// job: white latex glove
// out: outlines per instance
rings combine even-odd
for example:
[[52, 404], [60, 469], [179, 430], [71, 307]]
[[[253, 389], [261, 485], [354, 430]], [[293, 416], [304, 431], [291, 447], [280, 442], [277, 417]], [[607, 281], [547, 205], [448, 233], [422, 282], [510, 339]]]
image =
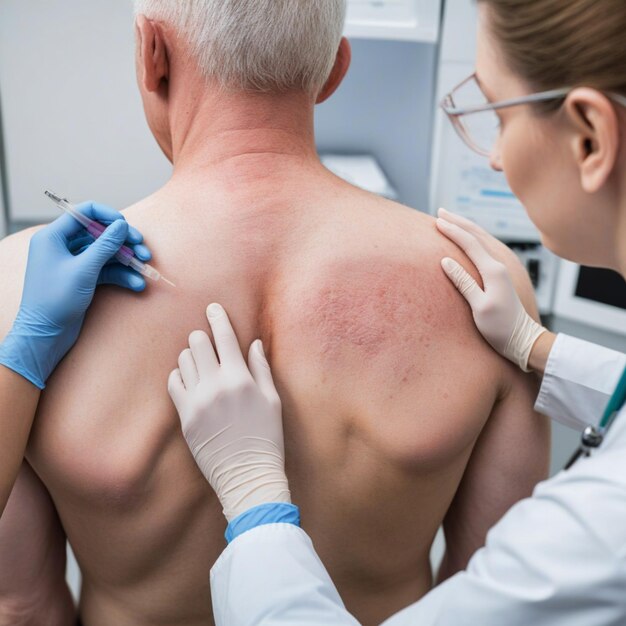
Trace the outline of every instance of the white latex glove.
[[538, 338], [547, 330], [533, 319], [526, 311], [516, 291], [506, 266], [492, 257], [482, 242], [492, 237], [486, 231], [467, 219], [440, 209], [437, 224], [439, 231], [459, 246], [467, 255], [479, 271], [484, 284], [484, 291], [469, 273], [455, 260], [448, 258], [442, 259], [442, 266], [447, 276], [469, 303], [477, 328], [490, 345], [499, 353], [516, 364], [525, 372], [529, 372], [528, 362], [531, 351]]
[[249, 352], [249, 370], [241, 351], [237, 338], [225, 311], [220, 305], [213, 304], [206, 310], [216, 346], [215, 350], [206, 332], [194, 331], [189, 339], [190, 348], [182, 352], [179, 358], [179, 368], [171, 373], [168, 385], [169, 392], [179, 413], [184, 436], [200, 469], [217, 494], [229, 522], [237, 516], [253, 507], [268, 503], [291, 503], [291, 498], [284, 467], [284, 446], [281, 404], [260, 339], [253, 343]]

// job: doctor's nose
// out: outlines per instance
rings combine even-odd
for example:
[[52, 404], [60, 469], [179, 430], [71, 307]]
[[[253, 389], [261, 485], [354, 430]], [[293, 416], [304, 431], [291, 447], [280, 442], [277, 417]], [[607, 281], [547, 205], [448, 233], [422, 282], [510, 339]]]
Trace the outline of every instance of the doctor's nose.
[[490, 153], [490, 165], [494, 170], [499, 172], [503, 171], [501, 159], [500, 152], [495, 150]]
[[494, 145], [491, 151], [489, 159], [490, 161], [490, 165], [494, 170], [499, 172], [503, 171], [502, 162], [501, 158], [500, 143], [499, 138]]

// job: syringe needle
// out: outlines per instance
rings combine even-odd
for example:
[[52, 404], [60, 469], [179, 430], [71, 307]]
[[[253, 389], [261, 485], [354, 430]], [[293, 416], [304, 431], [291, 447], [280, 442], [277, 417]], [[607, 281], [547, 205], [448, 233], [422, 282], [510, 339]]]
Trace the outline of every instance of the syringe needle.
[[[136, 258], [134, 251], [126, 245], [123, 245], [114, 257], [123, 265], [133, 269], [140, 274], [155, 281], [160, 279], [176, 289], [176, 285], [162, 276], [158, 271], [142, 261]], [[102, 235], [106, 228], [103, 224], [84, 215], [66, 200], [60, 198], [49, 191], [45, 191], [45, 195], [49, 198], [63, 211], [70, 214], [77, 221], [84, 226], [93, 239], [97, 239]]]
[[44, 193], [49, 198], [54, 202], [58, 204], [59, 203], [63, 202], [63, 200], [51, 192], [46, 190]]

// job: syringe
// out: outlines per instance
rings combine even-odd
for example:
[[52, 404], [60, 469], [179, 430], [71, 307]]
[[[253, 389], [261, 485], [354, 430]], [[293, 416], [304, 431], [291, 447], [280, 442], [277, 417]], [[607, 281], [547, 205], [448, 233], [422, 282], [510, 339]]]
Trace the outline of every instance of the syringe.
[[[66, 200], [59, 197], [49, 191], [45, 191], [45, 195], [49, 198], [62, 210], [70, 215], [81, 224], [94, 239], [98, 239], [107, 228], [98, 222], [84, 215]], [[133, 269], [142, 275], [155, 281], [162, 280], [175, 288], [175, 285], [164, 277], [153, 267], [137, 259], [132, 249], [127, 246], [122, 246], [115, 257], [120, 263]]]

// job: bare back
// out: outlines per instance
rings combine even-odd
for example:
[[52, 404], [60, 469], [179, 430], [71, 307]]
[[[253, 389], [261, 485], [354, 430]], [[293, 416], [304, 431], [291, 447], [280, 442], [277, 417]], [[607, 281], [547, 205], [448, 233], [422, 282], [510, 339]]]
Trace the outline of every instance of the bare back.
[[[303, 522], [348, 607], [365, 624], [375, 624], [425, 593], [433, 585], [428, 556], [436, 532], [448, 514], [450, 559], [461, 564], [484, 540], [484, 532], [512, 502], [527, 494], [542, 473], [546, 447], [529, 452], [546, 426], [531, 411], [534, 385], [495, 355], [476, 333], [468, 308], [442, 273], [438, 261], [447, 254], [467, 263], [461, 253], [436, 233], [432, 219], [352, 188], [320, 168], [305, 172], [296, 184], [261, 184], [245, 191], [199, 185], [179, 194], [168, 187], [126, 212], [128, 220], [142, 230], [155, 253], [154, 264], [179, 286], [153, 285], [140, 297], [103, 287], [90, 311], [79, 343], [59, 367], [42, 399], [27, 457], [51, 496], [84, 577], [81, 612], [84, 626], [208, 625], [211, 621], [208, 570], [225, 546], [225, 523], [215, 496], [198, 471], [181, 435], [178, 418], [166, 390], [167, 378], [192, 329], [206, 328], [205, 307], [215, 300], [228, 309], [244, 349], [258, 336], [264, 341], [283, 402], [288, 472], [294, 500], [301, 508]], [[511, 474], [484, 485], [485, 504], [474, 500], [476, 477], [487, 474], [483, 455], [475, 460], [471, 452], [510, 427], [518, 439], [507, 442]], [[468, 511], [483, 507], [474, 520]]]

